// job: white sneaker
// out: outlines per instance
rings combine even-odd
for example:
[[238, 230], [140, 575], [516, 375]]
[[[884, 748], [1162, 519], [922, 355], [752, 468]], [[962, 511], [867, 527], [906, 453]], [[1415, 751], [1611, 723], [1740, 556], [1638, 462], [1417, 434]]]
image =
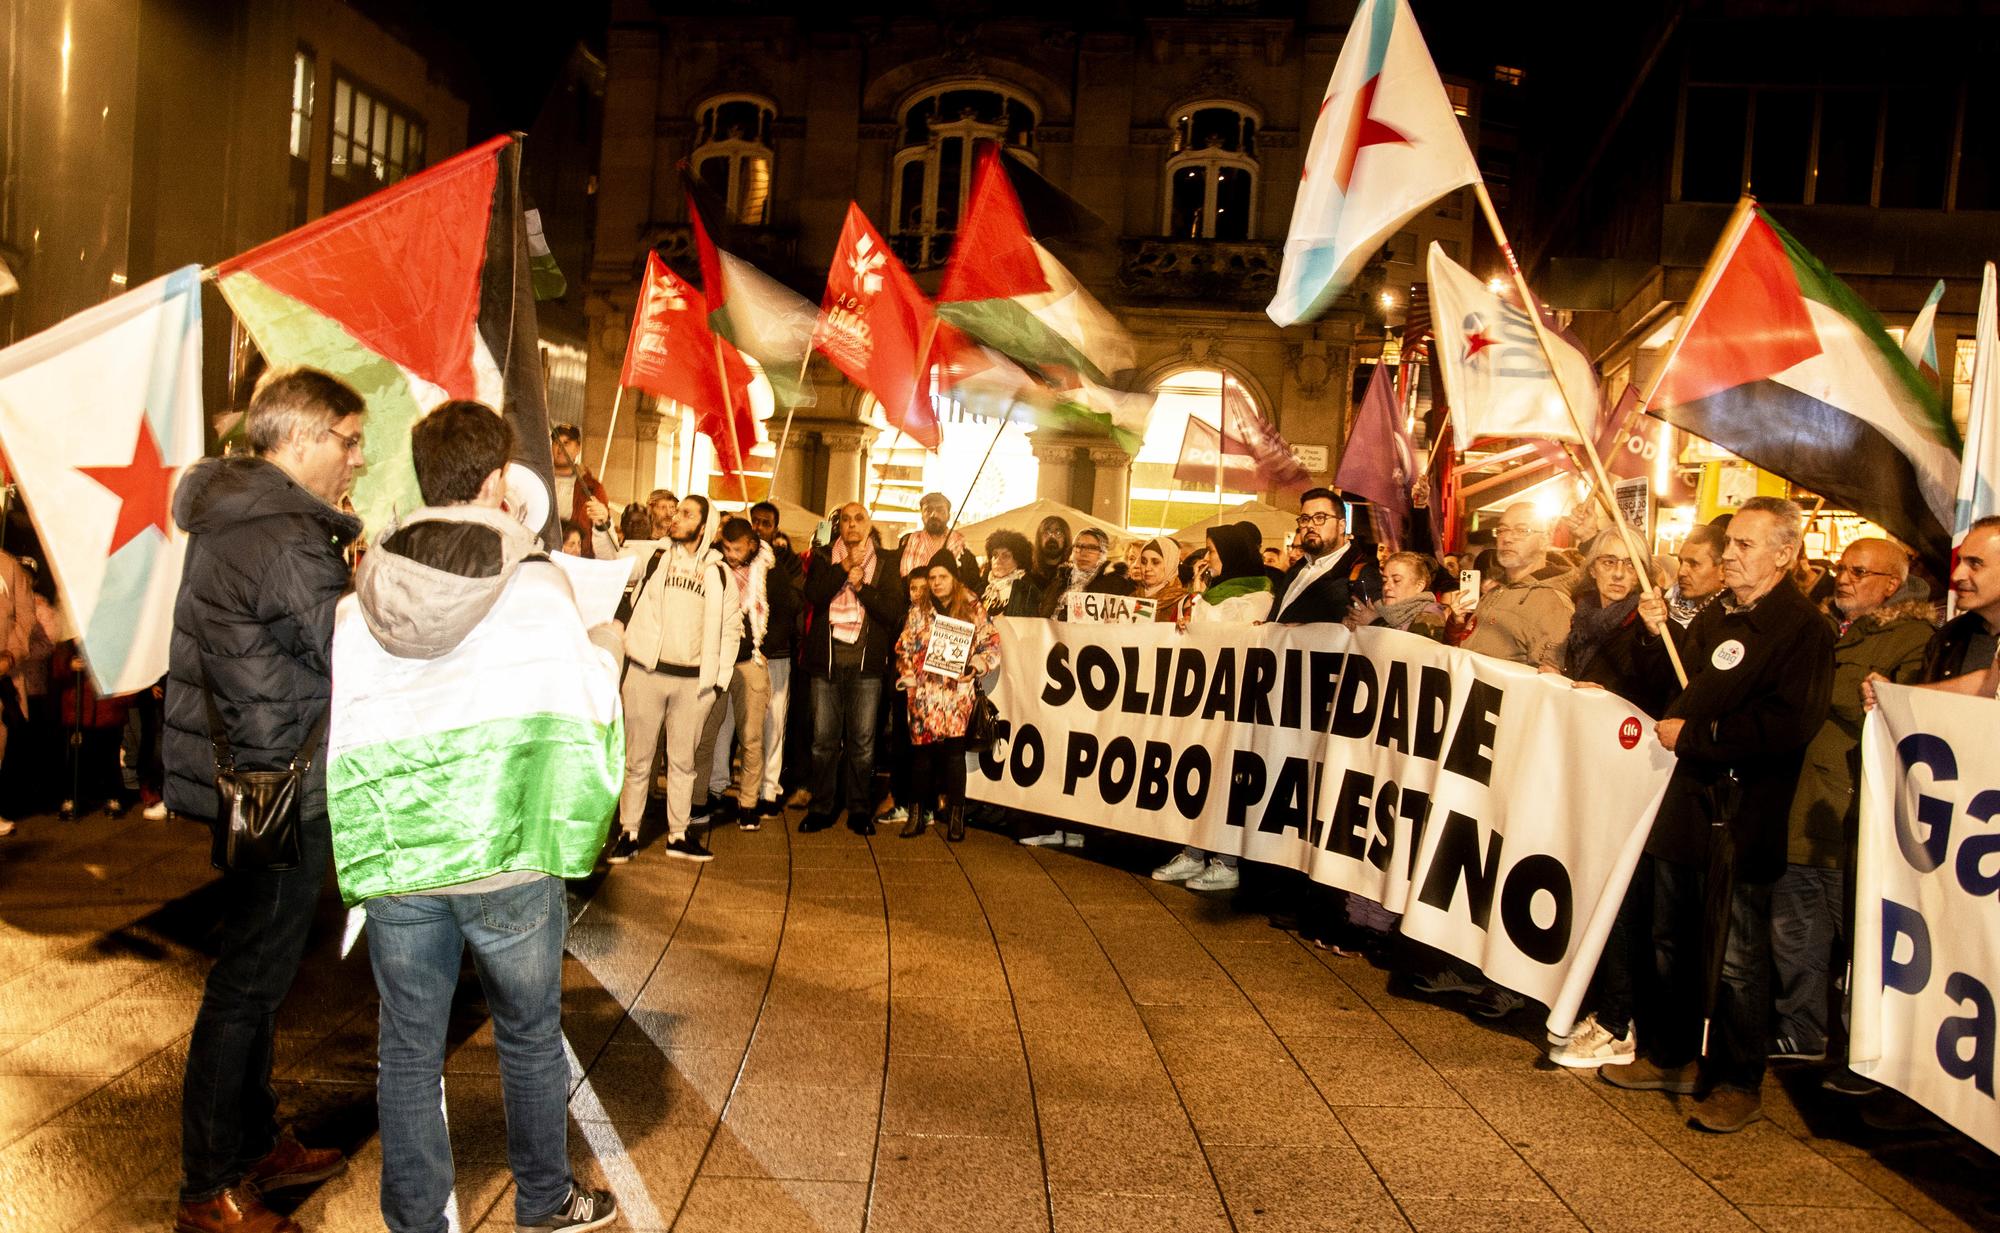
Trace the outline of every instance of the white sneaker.
[[1207, 868], [1207, 859], [1182, 852], [1176, 855], [1171, 861], [1153, 870], [1151, 876], [1155, 880], [1166, 882], [1185, 882]]
[[147, 805], [142, 812], [142, 817], [148, 821], [165, 821], [168, 815], [168, 810], [163, 801], [156, 801], [151, 804]]
[[1184, 883], [1187, 889], [1200, 892], [1233, 890], [1239, 885], [1240, 877], [1236, 868], [1224, 864], [1218, 859], [1211, 859], [1202, 872]]
[[1594, 1069], [1607, 1065], [1622, 1065], [1631, 1063], [1636, 1058], [1636, 1033], [1629, 1024], [1623, 1038], [1614, 1037], [1591, 1015], [1577, 1025], [1566, 1043], [1550, 1048], [1549, 1059], [1558, 1065], [1580, 1069]]
[[1024, 846], [1061, 846], [1065, 843], [1064, 833], [1059, 830], [1040, 835], [1022, 837], [1017, 842]]
[[908, 808], [899, 804], [888, 811], [878, 819], [879, 824], [894, 826], [900, 825], [908, 820]]
[[1063, 846], [1072, 849], [1080, 849], [1084, 846], [1085, 840], [1084, 834], [1080, 832], [1063, 832]]

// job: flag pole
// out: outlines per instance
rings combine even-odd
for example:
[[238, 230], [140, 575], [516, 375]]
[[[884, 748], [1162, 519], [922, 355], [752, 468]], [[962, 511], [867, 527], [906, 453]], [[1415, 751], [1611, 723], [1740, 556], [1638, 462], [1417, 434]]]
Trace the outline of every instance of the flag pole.
[[[769, 496], [774, 502], [776, 498], [776, 480], [783, 463], [797, 405], [796, 401], [787, 405], [787, 412], [778, 447], [778, 453], [774, 456], [772, 472], [769, 483], [770, 491]], [[812, 349], [809, 345], [801, 361], [797, 385], [803, 387], [812, 356]]]
[[604, 436], [604, 447], [601, 453], [600, 465], [596, 473], [601, 476], [608, 466], [609, 456], [614, 438], [625, 387], [621, 381], [616, 390], [610, 419]]
[[983, 473], [984, 469], [1007, 426], [1015, 401], [1010, 401], [1006, 412], [999, 419], [998, 426], [964, 495], [954, 509], [953, 516], [945, 534], [947, 542]]
[[[886, 473], [888, 464], [885, 460], [878, 472], [878, 481], [874, 496], [869, 505], [872, 518], [876, 506], [878, 506], [886, 483]], [[890, 445], [885, 452], [885, 459], [889, 457], [898, 441], [904, 436], [903, 428], [899, 425], [892, 437]]]
[[[1610, 484], [1591, 434], [1585, 430], [1583, 418], [1573, 400], [1573, 394], [1560, 378], [1554, 343], [1533, 297], [1483, 179], [1474, 180], [1473, 186], [1481, 211], [1508, 265], [1510, 275], [1562, 399], [1566, 411], [1595, 479], [1597, 495], [1631, 556], [1644, 595], [1651, 599], [1658, 594], [1652, 575], [1650, 552], [1642, 551], [1632, 529], [1615, 504]], [[1683, 689], [1689, 680], [1670, 631], [1662, 639], [1675, 674]]]
[[734, 398], [731, 389], [722, 349], [723, 344], [720, 335], [711, 332], [711, 337], [719, 384], [723, 393], [728, 442], [735, 459], [735, 473], [738, 485], [740, 500], [747, 506], [749, 502], [746, 477], [744, 473], [745, 457], [741, 448], [734, 416]]

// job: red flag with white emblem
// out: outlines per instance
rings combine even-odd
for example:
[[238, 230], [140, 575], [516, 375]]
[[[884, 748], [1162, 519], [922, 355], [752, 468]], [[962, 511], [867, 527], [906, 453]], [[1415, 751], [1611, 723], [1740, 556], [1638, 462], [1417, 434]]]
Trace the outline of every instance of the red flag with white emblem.
[[930, 400], [927, 359], [938, 343], [939, 325], [933, 307], [857, 205], [851, 203], [829, 273], [815, 345], [846, 376], [878, 398], [888, 422], [930, 449], [937, 449], [942, 435]]
[[667, 268], [656, 253], [650, 253], [633, 324], [620, 383], [693, 408], [696, 430], [711, 438], [721, 471], [737, 475], [757, 435], [749, 401], [750, 373], [739, 352], [710, 331], [704, 297]]

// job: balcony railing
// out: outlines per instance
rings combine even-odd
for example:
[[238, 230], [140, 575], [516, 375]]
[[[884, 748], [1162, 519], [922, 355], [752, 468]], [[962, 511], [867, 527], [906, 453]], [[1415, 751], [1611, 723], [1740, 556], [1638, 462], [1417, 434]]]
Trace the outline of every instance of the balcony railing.
[[1116, 282], [1121, 297], [1131, 301], [1204, 301], [1236, 307], [1260, 307], [1269, 302], [1277, 283], [1281, 248], [1276, 243], [1193, 240], [1146, 237], [1121, 239], [1121, 260]]

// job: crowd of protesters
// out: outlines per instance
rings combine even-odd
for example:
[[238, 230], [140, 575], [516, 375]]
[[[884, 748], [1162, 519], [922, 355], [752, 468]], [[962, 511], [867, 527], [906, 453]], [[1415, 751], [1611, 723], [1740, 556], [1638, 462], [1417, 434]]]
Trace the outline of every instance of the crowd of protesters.
[[[1076, 822], [969, 808], [966, 776], [987, 685], [1002, 664], [1001, 618], [1073, 619], [1089, 596], [1125, 597], [1171, 627], [1338, 624], [1403, 631], [1621, 696], [1651, 718], [1676, 767], [1572, 1032], [1548, 1040], [1550, 1059], [1628, 1089], [1692, 1096], [1694, 1124], [1727, 1134], [1756, 1120], [1767, 1063], [1822, 1064], [1829, 1092], [1864, 1096], [1874, 1087], [1843, 1067], [1844, 953], [1851, 947], [1860, 728], [1880, 679], [1992, 696], [2000, 684], [2000, 518], [1975, 522], [1947, 579], [1958, 615], [1939, 626], [1939, 598], [1891, 541], [1859, 538], [1823, 567], [1805, 561], [1804, 513], [1791, 501], [1759, 496], [1655, 559], [1614, 528], [1561, 548], [1533, 505], [1508, 506], [1466, 582], [1452, 556], [1381, 549], [1355, 532], [1342, 493], [1305, 491], [1289, 543], [1270, 543], [1253, 522], [1212, 525], [1197, 543], [1160, 535], [1127, 542], [1055, 517], [969, 545], [942, 493], [923, 496], [918, 529], [886, 544], [862, 502], [840, 504], [796, 550], [769, 501], [724, 514], [704, 496], [657, 491], [617, 513], [578, 459], [579, 434], [560, 424], [550, 439], [566, 552], [630, 562], [619, 618], [585, 631], [535, 566], [546, 554], [510, 517], [502, 491], [511, 437], [485, 409], [467, 402], [421, 421], [413, 448], [425, 504], [364, 558], [366, 631], [394, 656], [410, 629], [438, 664], [561, 614], [576, 706], [623, 704], [622, 767], [551, 743], [550, 777], [601, 776], [614, 825], [601, 857], [624, 866], [649, 845], [668, 859], [708, 862], [715, 827], [755, 830], [796, 805], [801, 836], [834, 827], [963, 841], [970, 823], [1006, 828], [1024, 845], [1084, 849], [1091, 836]], [[329, 830], [327, 770], [310, 752], [329, 718], [355, 706], [330, 675], [336, 605], [348, 588], [359, 523], [339, 501], [360, 456], [362, 399], [335, 378], [304, 371], [268, 375], [251, 401], [247, 455], [198, 463], [179, 487], [174, 515], [190, 536], [162, 717], [155, 692], [150, 737], [126, 700], [94, 698], [35, 566], [0, 553], [0, 735], [72, 728], [79, 772], [66, 804], [103, 795], [115, 810], [164, 775], [165, 807], [201, 819], [217, 812], [214, 725], [223, 724], [239, 754], [275, 765], [301, 758], [303, 854], [294, 866], [230, 872], [229, 911], [188, 1051], [179, 1228], [296, 1233], [298, 1224], [262, 1205], [262, 1193], [330, 1177], [345, 1161], [281, 1132], [269, 1079], [272, 1023], [295, 975], [326, 868], [348, 878], [386, 839]], [[441, 1028], [467, 947], [498, 1000], [519, 1229], [587, 1229], [609, 1222], [617, 1205], [569, 1174], [560, 1109], [561, 879], [601, 855], [518, 801], [486, 800], [468, 826], [504, 844], [438, 842], [454, 877], [355, 893], [379, 936], [371, 952], [382, 1002], [382, 1107], [401, 1109], [382, 1211], [393, 1228], [435, 1228], [452, 1179], [438, 1109]], [[1408, 987], [1500, 1018], [1523, 1004], [1464, 964], [1403, 938], [1383, 906], [1276, 870], [1256, 889], [1234, 854], [1186, 848], [1152, 869], [1153, 878], [1260, 907], [1318, 944], [1389, 966]], [[395, 578], [454, 576], [479, 603], [397, 625], [420, 591]], [[1719, 981], [1710, 993], [1703, 936], [1718, 900], [1729, 922]], [[496, 866], [490, 854], [540, 844], [562, 868]], [[512, 1133], [516, 1108], [556, 1112]]]

